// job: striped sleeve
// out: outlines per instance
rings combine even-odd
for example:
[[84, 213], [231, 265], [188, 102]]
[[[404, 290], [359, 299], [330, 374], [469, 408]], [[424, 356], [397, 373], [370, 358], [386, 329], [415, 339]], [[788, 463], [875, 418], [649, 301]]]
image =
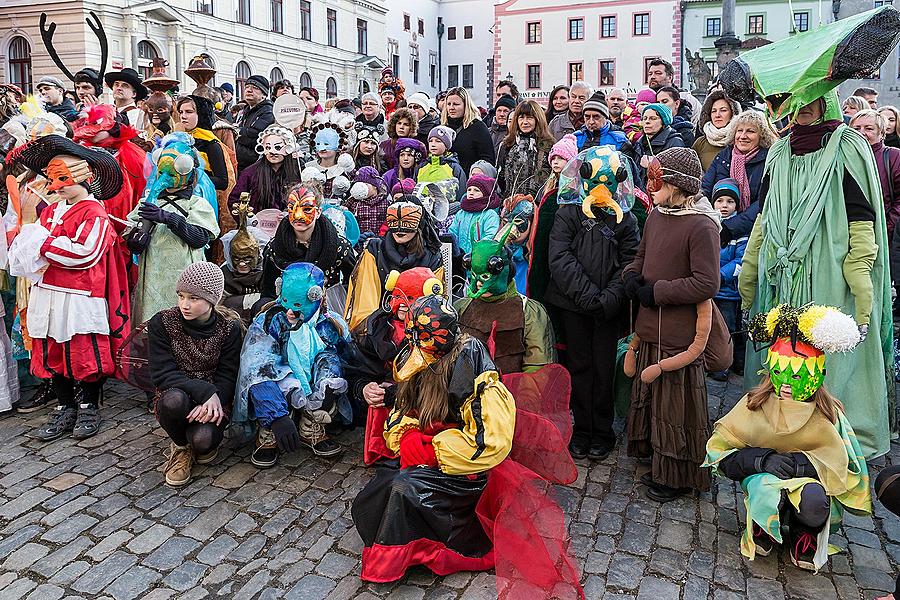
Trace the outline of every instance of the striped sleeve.
[[109, 245], [109, 220], [104, 216], [97, 216], [92, 220], [86, 220], [79, 226], [74, 237], [49, 237], [43, 246], [42, 253], [49, 262], [65, 268], [74, 269], [88, 269], [96, 265], [104, 255]]

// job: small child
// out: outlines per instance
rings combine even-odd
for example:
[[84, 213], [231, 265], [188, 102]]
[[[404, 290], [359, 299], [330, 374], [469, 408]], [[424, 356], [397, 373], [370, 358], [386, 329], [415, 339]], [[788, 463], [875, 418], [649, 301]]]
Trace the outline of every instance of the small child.
[[366, 166], [359, 169], [355, 175], [354, 182], [350, 189], [350, 197], [345, 206], [355, 215], [362, 233], [371, 232], [378, 233], [385, 221], [390, 202], [387, 196], [387, 186], [375, 168]]
[[443, 181], [454, 178], [459, 182], [455, 198], [460, 201], [466, 193], [467, 185], [467, 178], [458, 161], [455, 154], [450, 151], [456, 135], [455, 131], [447, 126], [440, 125], [431, 129], [428, 138], [428, 155], [426, 163], [419, 170], [417, 177], [417, 182], [424, 183]]
[[495, 191], [495, 180], [483, 175], [476, 175], [469, 179], [466, 195], [461, 201], [460, 208], [453, 218], [449, 232], [456, 237], [460, 251], [464, 254], [471, 253], [473, 242], [479, 239], [492, 239], [498, 232], [500, 223], [499, 210], [502, 201]]
[[483, 175], [495, 179], [497, 178], [497, 169], [489, 162], [485, 160], [478, 160], [471, 165], [468, 175], [469, 179], [474, 175]]
[[[744, 357], [746, 343], [741, 330], [741, 299], [737, 285], [743, 257], [748, 239], [746, 236], [731, 241], [720, 250], [720, 269], [721, 279], [720, 290], [714, 300], [719, 309], [732, 336], [734, 344], [734, 356], [731, 369], [738, 375], [743, 375]], [[734, 178], [725, 178], [714, 185], [712, 197], [715, 210], [719, 212], [723, 221], [734, 217], [737, 213], [738, 199], [740, 195], [738, 183]], [[710, 374], [715, 381], [726, 381], [728, 373], [724, 371]]]
[[391, 197], [393, 202], [400, 200], [402, 196], [413, 194], [416, 187], [416, 180], [409, 178], [405, 178], [394, 184], [391, 189]]
[[657, 95], [655, 91], [648, 88], [638, 92], [635, 102], [635, 108], [623, 124], [622, 128], [625, 133], [627, 138], [632, 144], [636, 144], [643, 134], [641, 122], [641, 117], [643, 109], [650, 104], [655, 103]]
[[426, 148], [420, 141], [414, 138], [399, 138], [395, 145], [393, 158], [396, 166], [384, 173], [384, 181], [388, 189], [393, 190], [395, 184], [404, 179], [415, 179], [426, 155]]

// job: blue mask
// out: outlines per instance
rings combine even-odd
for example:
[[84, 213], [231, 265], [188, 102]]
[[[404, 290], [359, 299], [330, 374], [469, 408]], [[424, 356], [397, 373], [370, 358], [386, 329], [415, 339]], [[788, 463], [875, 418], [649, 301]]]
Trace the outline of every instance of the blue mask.
[[315, 136], [315, 146], [316, 152], [325, 151], [338, 151], [340, 143], [340, 136], [338, 132], [333, 129], [329, 128], [319, 131]]
[[286, 268], [282, 275], [281, 293], [278, 299], [279, 304], [287, 310], [292, 311], [304, 323], [311, 321], [320, 309], [324, 298], [324, 272], [312, 263], [293, 263]]

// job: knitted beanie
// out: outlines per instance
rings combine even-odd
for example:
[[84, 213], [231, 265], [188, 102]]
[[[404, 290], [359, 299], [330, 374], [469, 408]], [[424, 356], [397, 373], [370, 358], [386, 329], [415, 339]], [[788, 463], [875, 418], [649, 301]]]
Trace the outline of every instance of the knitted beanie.
[[677, 187], [692, 196], [699, 192], [701, 179], [703, 172], [699, 158], [696, 152], [690, 148], [676, 147], [665, 150], [657, 155], [662, 171], [662, 180]]
[[497, 175], [497, 169], [489, 162], [485, 160], [479, 160], [474, 162], [470, 168], [469, 177], [473, 176], [472, 175], [472, 170], [476, 168], [480, 169], [482, 174], [492, 178], [496, 179]]
[[246, 84], [256, 87], [261, 90], [264, 94], [268, 95], [270, 90], [270, 85], [269, 80], [265, 77], [261, 75], [252, 75], [246, 80]]
[[610, 115], [608, 106], [605, 101], [605, 96], [600, 92], [596, 92], [583, 104], [582, 113], [583, 113], [589, 110], [600, 112], [604, 117], [608, 119]]
[[649, 89], [644, 89], [638, 92], [636, 98], [636, 103], [651, 103], [656, 102], [657, 97], [655, 90]]
[[719, 196], [731, 196], [737, 201], [739, 201], [740, 197], [739, 185], [736, 179], [730, 178], [724, 178], [716, 183], [713, 188], [712, 199], [713, 203]]
[[205, 300], [212, 305], [216, 305], [221, 301], [224, 289], [224, 274], [221, 268], [213, 263], [204, 261], [191, 264], [180, 274], [176, 284], [176, 292], [186, 293]]
[[469, 178], [467, 182], [467, 188], [474, 187], [481, 191], [484, 199], [486, 199], [490, 197], [495, 185], [495, 179], [484, 175], [476, 174]]
[[673, 114], [670, 108], [663, 104], [654, 102], [645, 106], [641, 112], [642, 117], [646, 111], [653, 110], [660, 118], [664, 126], [671, 126], [673, 119]]
[[409, 178], [404, 178], [393, 185], [391, 192], [392, 197], [399, 193], [400, 194], [413, 194], [414, 190], [416, 186], [416, 180]]
[[455, 131], [449, 127], [442, 125], [438, 125], [431, 129], [428, 135], [428, 139], [437, 138], [444, 144], [445, 148], [449, 151], [452, 146], [456, 136]]
[[563, 158], [567, 163], [578, 154], [577, 141], [573, 134], [567, 134], [554, 144], [548, 158], [548, 163], [556, 156]]
[[407, 149], [412, 149], [416, 154], [416, 163], [421, 162], [427, 153], [427, 149], [423, 143], [415, 138], [398, 138], [395, 144], [393, 157], [395, 161], [399, 161], [400, 151]]
[[498, 98], [494, 106], [495, 111], [499, 107], [506, 107], [511, 111], [515, 110], [516, 106], [516, 101], [510, 94], [504, 94]]
[[406, 99], [407, 103], [407, 107], [411, 107], [411, 105], [417, 105], [423, 108], [426, 113], [435, 109], [434, 101], [421, 91], [414, 93]]
[[378, 194], [382, 195], [386, 193], [386, 185], [383, 179], [376, 169], [370, 166], [365, 166], [358, 169], [353, 180], [353, 183], [360, 183], [372, 185], [376, 189]]

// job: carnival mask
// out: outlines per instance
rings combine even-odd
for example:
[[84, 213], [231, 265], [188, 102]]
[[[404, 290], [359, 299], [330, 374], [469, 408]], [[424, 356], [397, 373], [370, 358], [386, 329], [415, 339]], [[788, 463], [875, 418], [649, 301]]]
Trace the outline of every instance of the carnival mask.
[[529, 231], [534, 215], [534, 204], [531, 196], [517, 196], [510, 199], [511, 206], [508, 210], [504, 210], [501, 217], [502, 225], [511, 227], [510, 236], [510, 240], [516, 240], [525, 233]]
[[443, 296], [435, 295], [427, 295], [419, 298], [410, 308], [406, 319], [405, 328], [406, 343], [394, 362], [394, 381], [406, 381], [418, 372], [428, 367], [450, 352], [455, 344], [460, 332], [457, 312]]
[[443, 295], [443, 285], [432, 270], [426, 267], [415, 267], [401, 272], [394, 270], [389, 274], [385, 284], [386, 291], [390, 292], [389, 303], [390, 312], [396, 316], [402, 306], [410, 307], [417, 299], [425, 295]]
[[600, 207], [616, 215], [617, 223], [622, 221], [624, 214], [615, 197], [620, 183], [627, 180], [628, 176], [627, 168], [623, 165], [618, 153], [606, 146], [592, 148], [584, 158], [580, 168], [580, 173], [582, 180], [582, 194], [584, 198], [582, 204], [582, 212], [590, 218], [594, 218], [592, 206]]
[[179, 142], [164, 149], [158, 154], [157, 165], [157, 171], [160, 176], [167, 176], [171, 181], [166, 185], [166, 189], [183, 189], [190, 184], [194, 170], [198, 165], [197, 160], [193, 153], [193, 149], [189, 147], [182, 148]]
[[85, 160], [70, 156], [57, 156], [49, 161], [45, 171], [46, 176], [50, 183], [47, 189], [50, 191], [56, 191], [64, 187], [78, 184], [85, 181], [90, 182], [93, 178], [93, 174], [88, 164]]
[[324, 272], [312, 263], [293, 263], [284, 270], [282, 275], [281, 292], [277, 302], [284, 308], [291, 311], [302, 324], [312, 321], [322, 306], [324, 295]]
[[794, 350], [789, 339], [785, 338], [780, 338], [769, 348], [766, 361], [775, 393], [779, 395], [782, 384], [790, 386], [793, 399], [797, 401], [806, 401], [822, 386], [825, 376], [825, 354], [813, 346], [797, 340]]
[[499, 240], [481, 240], [474, 243], [472, 247], [472, 252], [464, 257], [463, 262], [466, 269], [470, 271], [467, 290], [467, 295], [474, 299], [501, 295], [506, 292], [512, 279], [511, 270], [511, 259], [509, 251], [505, 246], [506, 240], [512, 229], [508, 227]]
[[290, 191], [287, 201], [287, 209], [289, 221], [293, 225], [309, 225], [313, 223], [319, 215], [320, 209], [320, 202], [318, 194], [311, 188], [304, 186], [298, 186]]
[[285, 156], [292, 153], [296, 150], [296, 142], [293, 133], [286, 128], [276, 125], [271, 125], [258, 135], [255, 151], [259, 154]]
[[73, 140], [79, 143], [91, 142], [98, 133], [111, 130], [117, 123], [115, 106], [107, 104], [97, 104], [87, 108], [87, 113], [85, 117], [75, 122], [73, 126], [74, 134]]
[[420, 222], [423, 215], [423, 210], [421, 206], [411, 202], [402, 201], [393, 203], [388, 207], [386, 221], [389, 231], [399, 233], [413, 233], [418, 231]]
[[329, 151], [337, 152], [340, 146], [340, 135], [335, 129], [329, 128], [325, 128], [316, 133], [315, 138], [315, 148], [316, 152]]

